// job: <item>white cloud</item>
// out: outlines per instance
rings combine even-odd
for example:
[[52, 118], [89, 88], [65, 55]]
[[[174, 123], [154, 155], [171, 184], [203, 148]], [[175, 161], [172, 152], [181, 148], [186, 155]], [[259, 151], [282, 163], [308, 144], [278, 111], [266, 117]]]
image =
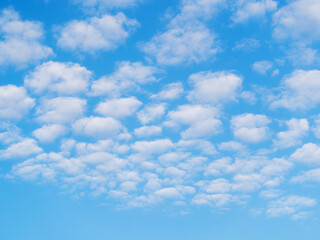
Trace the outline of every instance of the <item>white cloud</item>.
[[181, 82], [175, 82], [177, 83], [172, 83], [165, 85], [161, 91], [159, 93], [151, 95], [150, 99], [165, 100], [173, 100], [178, 98], [183, 94], [184, 90]]
[[311, 207], [315, 206], [317, 204], [316, 200], [302, 196], [290, 195], [291, 196], [286, 196], [281, 198], [277, 200], [271, 201], [269, 208], [267, 211], [267, 215], [270, 217], [278, 217], [287, 215], [291, 215], [295, 213], [302, 208]]
[[195, 89], [191, 90], [187, 98], [192, 101], [198, 101], [208, 103], [217, 103], [227, 101], [235, 101], [242, 84], [242, 78], [235, 74], [226, 72], [214, 72], [216, 73], [208, 72], [202, 72], [191, 75], [189, 78], [189, 81], [194, 88]]
[[37, 129], [31, 133], [40, 141], [43, 142], [51, 142], [58, 138], [58, 137], [62, 136], [67, 132], [67, 128], [65, 126], [58, 124], [53, 124], [49, 125], [45, 125], [38, 129]]
[[295, 0], [291, 1], [276, 12], [273, 17], [273, 23], [275, 27], [273, 35], [277, 39], [283, 40], [284, 39], [290, 38], [294, 40], [299, 40], [300, 43], [308, 43], [314, 41], [320, 40], [320, 31], [318, 27], [317, 27], [320, 23], [320, 18], [318, 13], [320, 10], [320, 2], [317, 0]]
[[35, 103], [34, 99], [30, 98], [28, 95], [26, 90], [22, 87], [18, 87], [14, 85], [8, 85], [4, 86], [0, 86], [0, 119], [20, 119], [26, 114], [34, 107]]
[[11, 144], [7, 149], [3, 150], [0, 151], [0, 154], [1, 158], [9, 158], [11, 159], [25, 157], [42, 152], [42, 149], [38, 146], [36, 141], [33, 139], [27, 138], [20, 141], [21, 142]]
[[155, 120], [159, 119], [165, 114], [166, 108], [166, 104], [162, 103], [161, 104], [151, 105], [147, 106], [137, 113], [137, 117], [141, 123], [146, 124]]
[[305, 144], [300, 148], [295, 151], [290, 157], [290, 159], [296, 162], [298, 162], [308, 164], [320, 164], [320, 146], [317, 145], [312, 143], [308, 143], [306, 144]]
[[152, 136], [159, 135], [162, 133], [162, 128], [158, 126], [144, 126], [139, 128], [138, 128], [134, 130], [134, 134], [138, 137], [142, 138], [144, 137], [148, 137]]
[[181, 132], [181, 136], [184, 138], [195, 138], [206, 137], [214, 135], [220, 132], [222, 125], [221, 121], [217, 119], [219, 112], [214, 108], [206, 106], [198, 105], [183, 105], [178, 107], [178, 110], [174, 111], [170, 111], [167, 116], [168, 120], [164, 124], [169, 127], [175, 127], [181, 124], [185, 125], [189, 125], [185, 131]]
[[0, 44], [0, 65], [16, 65], [20, 67], [24, 67], [31, 63], [35, 63], [53, 54], [52, 49], [48, 47], [41, 44], [41, 40], [44, 35], [44, 31], [41, 23], [32, 21], [22, 21], [18, 13], [11, 9], [5, 9], [1, 12], [0, 19], [0, 35], [1, 39]]
[[234, 22], [239, 23], [247, 22], [249, 19], [254, 18], [260, 18], [265, 16], [267, 12], [271, 12], [276, 10], [277, 8], [277, 2], [272, 0], [237, 0], [234, 6], [235, 10], [233, 14], [232, 19]]
[[139, 141], [135, 142], [132, 146], [132, 149], [140, 153], [147, 154], [160, 154], [166, 152], [172, 148], [175, 147], [170, 139], [158, 139], [160, 140], [148, 141]]
[[92, 73], [85, 68], [79, 65], [80, 64], [54, 62], [50, 61], [36, 67], [34, 71], [28, 74], [25, 78], [24, 83], [27, 88], [31, 89], [34, 93], [38, 94], [42, 94], [45, 92], [52, 92], [65, 95], [70, 95], [85, 92], [87, 89]]
[[194, 62], [198, 63], [202, 61], [206, 60], [211, 56], [217, 53], [218, 50], [215, 42], [215, 37], [213, 33], [211, 33], [209, 29], [204, 26], [199, 25], [198, 27], [181, 28], [179, 27], [169, 29], [165, 32], [154, 36], [150, 41], [142, 45], [142, 50], [149, 55], [154, 56], [158, 64], [169, 65], [175, 65], [183, 63], [190, 63]]
[[95, 110], [95, 112], [96, 112], [104, 116], [111, 117], [120, 118], [129, 116], [135, 113], [137, 110], [142, 104], [142, 102], [138, 101], [136, 98], [132, 97], [130, 98], [124, 98], [107, 100], [98, 104]]
[[309, 128], [309, 124], [307, 119], [296, 119], [294, 118], [286, 122], [287, 127], [288, 125], [288, 130], [286, 131], [279, 132], [277, 135], [277, 139], [274, 140], [274, 144], [279, 147], [281, 148], [285, 148], [295, 146], [301, 144], [301, 138], [307, 135]]
[[103, 50], [106, 51], [115, 49], [122, 45], [129, 36], [130, 32], [131, 32], [139, 25], [136, 20], [128, 19], [123, 13], [119, 13], [114, 16], [106, 14], [100, 18], [94, 17], [81, 21], [75, 20], [68, 22], [65, 26], [61, 28], [58, 38], [58, 46], [65, 49], [74, 51], [75, 50], [80, 50], [78, 51], [93, 53], [99, 50]]
[[172, 187], [168, 188], [164, 188], [156, 191], [155, 194], [163, 198], [181, 198], [181, 196], [177, 189]]
[[308, 70], [310, 71], [302, 70], [296, 70], [282, 81], [282, 86], [280, 94], [274, 98], [270, 106], [272, 108], [280, 108], [278, 107], [286, 108], [290, 110], [304, 110], [309, 109], [316, 106], [320, 103], [320, 96], [318, 93], [320, 90], [320, 70]]
[[255, 72], [265, 75], [271, 68], [272, 70], [273, 64], [273, 63], [269, 61], [257, 61], [259, 62], [255, 62], [252, 67], [254, 71], [257, 71]]
[[299, 175], [292, 178], [291, 181], [295, 183], [313, 182], [320, 182], [320, 168], [316, 168], [318, 169], [314, 169], [306, 171], [305, 171], [299, 174]]
[[93, 82], [91, 88], [91, 94], [95, 96], [106, 95], [114, 97], [119, 96], [125, 91], [129, 90], [133, 88], [137, 88], [137, 85], [151, 83], [149, 82], [154, 82], [158, 80], [154, 75], [160, 71], [156, 67], [143, 65], [141, 62], [130, 62], [124, 61], [117, 64], [115, 72], [110, 75], [102, 77], [98, 80]]
[[236, 138], [238, 138], [243, 141], [250, 143], [258, 143], [267, 139], [269, 134], [269, 129], [267, 126], [271, 121], [264, 115], [255, 115], [250, 113], [246, 113], [246, 114], [239, 115], [237, 116], [233, 116], [231, 122], [231, 126], [233, 133]]
[[122, 126], [120, 122], [112, 118], [91, 117], [89, 118], [83, 118], [76, 121], [73, 125], [73, 129], [76, 134], [89, 136], [95, 138], [102, 138], [107, 139], [114, 136], [115, 135], [122, 129]]
[[236, 42], [234, 47], [231, 49], [235, 51], [241, 51], [239, 50], [246, 51], [253, 51], [259, 48], [260, 46], [260, 41], [256, 39], [250, 38], [245, 38], [241, 40]]
[[246, 150], [246, 146], [238, 142], [234, 141], [230, 141], [228, 142], [224, 142], [220, 144], [219, 145], [219, 150], [230, 151], [236, 151], [240, 152]]
[[85, 110], [86, 104], [86, 100], [72, 97], [59, 97], [51, 99], [46, 99], [42, 100], [40, 105], [37, 109], [37, 115], [39, 115], [38, 119], [40, 122], [51, 123], [69, 123], [82, 116]]

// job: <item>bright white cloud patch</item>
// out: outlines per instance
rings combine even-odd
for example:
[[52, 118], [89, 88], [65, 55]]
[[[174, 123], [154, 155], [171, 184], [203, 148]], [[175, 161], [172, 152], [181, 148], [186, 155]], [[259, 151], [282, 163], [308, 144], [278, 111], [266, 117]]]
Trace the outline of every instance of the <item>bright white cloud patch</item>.
[[123, 13], [119, 13], [114, 16], [106, 14], [101, 17], [102, 18], [95, 17], [82, 21], [74, 20], [70, 22], [63, 26], [59, 34], [58, 41], [58, 46], [68, 50], [75, 50], [92, 53], [99, 50], [104, 50], [106, 51], [114, 49], [123, 44], [128, 37], [131, 31], [133, 31], [138, 25], [137, 21], [127, 18]]
[[307, 164], [320, 164], [320, 146], [317, 145], [312, 143], [307, 143], [293, 153], [290, 158], [294, 161]]
[[19, 67], [25, 67], [31, 63], [35, 63], [53, 54], [52, 49], [46, 46], [41, 44], [41, 40], [42, 40], [44, 36], [44, 32], [42, 24], [40, 22], [28, 21], [23, 21], [17, 12], [11, 9], [3, 9], [0, 15], [0, 65], [15, 65]]
[[269, 134], [269, 129], [267, 125], [272, 121], [267, 117], [264, 115], [256, 115], [249, 113], [246, 114], [238, 115], [239, 116], [234, 116], [231, 121], [231, 127], [233, 131], [234, 136], [245, 142], [252, 143], [258, 143], [267, 139]]
[[66, 133], [67, 129], [65, 126], [57, 124], [54, 124], [50, 125], [45, 125], [40, 128], [35, 130], [32, 134], [41, 142], [51, 142], [58, 138]]
[[54, 62], [50, 61], [39, 66], [35, 68], [35, 70], [26, 76], [24, 82], [25, 86], [30, 89], [37, 94], [42, 94], [46, 92], [51, 92], [60, 94], [65, 95], [71, 95], [83, 92], [86, 92], [89, 82], [92, 73], [85, 68], [78, 64]]
[[320, 103], [320, 96], [318, 93], [320, 90], [320, 70], [308, 70], [310, 71], [302, 70], [296, 70], [282, 81], [282, 88], [279, 95], [275, 97], [271, 104], [271, 108], [286, 108], [293, 111], [296, 110], [304, 110], [312, 108], [316, 106]]
[[20, 119], [26, 114], [35, 106], [35, 100], [29, 97], [26, 91], [23, 87], [18, 87], [14, 85], [8, 85], [4, 86], [0, 86], [0, 119]]
[[258, 61], [260, 62], [255, 62], [252, 67], [254, 68], [252, 69], [258, 73], [262, 74], [266, 74], [271, 68], [272, 70], [273, 65], [272, 62], [268, 61]]
[[77, 4], [81, 4], [83, 7], [91, 9], [92, 8], [105, 9], [122, 8], [131, 7], [135, 5], [137, 3], [141, 1], [142, 0], [70, 0]]
[[225, 72], [214, 72], [216, 73], [208, 72], [200, 72], [190, 76], [189, 79], [190, 84], [194, 86], [194, 89], [190, 92], [188, 96], [189, 100], [216, 104], [220, 102], [231, 101], [235, 101], [241, 87], [242, 83], [242, 78], [236, 74]]
[[19, 142], [9, 145], [7, 149], [3, 150], [0, 151], [0, 154], [1, 158], [10, 159], [21, 158], [40, 153], [42, 150], [37, 144], [37, 143], [34, 139], [28, 138], [26, 139], [24, 139]]

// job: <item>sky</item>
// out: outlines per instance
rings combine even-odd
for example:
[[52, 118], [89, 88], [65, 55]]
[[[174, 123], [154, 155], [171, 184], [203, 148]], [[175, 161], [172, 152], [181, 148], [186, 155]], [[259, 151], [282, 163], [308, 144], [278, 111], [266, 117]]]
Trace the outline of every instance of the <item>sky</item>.
[[107, 240], [201, 240], [268, 239], [315, 240], [319, 237], [320, 131], [320, 0], [47, 0], [1, 0], [0, 7], [0, 240]]

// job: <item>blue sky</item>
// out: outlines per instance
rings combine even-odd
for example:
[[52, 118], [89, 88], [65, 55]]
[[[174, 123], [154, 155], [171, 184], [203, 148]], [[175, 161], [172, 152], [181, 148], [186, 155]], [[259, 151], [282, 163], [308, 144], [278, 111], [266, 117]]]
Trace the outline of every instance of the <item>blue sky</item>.
[[320, 180], [320, 93], [319, 46], [320, 2], [316, 0], [173, 0], [32, 0], [26, 1], [2, 0], [0, 4], [0, 213], [0, 240], [75, 239], [175, 239], [316, 239], [319, 234], [319, 198], [317, 192]]

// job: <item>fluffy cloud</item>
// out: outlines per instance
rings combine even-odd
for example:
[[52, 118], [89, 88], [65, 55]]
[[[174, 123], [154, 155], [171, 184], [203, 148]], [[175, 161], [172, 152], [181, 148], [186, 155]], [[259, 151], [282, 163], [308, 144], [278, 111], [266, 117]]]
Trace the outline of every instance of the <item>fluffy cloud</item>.
[[277, 2], [272, 0], [237, 0], [234, 5], [234, 10], [235, 10], [233, 14], [232, 19], [235, 23], [242, 23], [247, 21], [252, 18], [260, 18], [266, 15], [267, 12], [271, 12], [276, 10], [277, 8]]
[[89, 118], [83, 118], [76, 121], [73, 125], [73, 129], [76, 134], [89, 136], [95, 138], [104, 138], [106, 139], [112, 137], [119, 132], [122, 128], [122, 127], [121, 123], [116, 120], [112, 118], [91, 117]]
[[307, 135], [307, 133], [309, 129], [309, 124], [307, 119], [294, 119], [294, 118], [286, 122], [287, 127], [288, 125], [288, 129], [287, 131], [279, 132], [277, 135], [277, 139], [274, 140], [274, 144], [279, 147], [282, 148], [292, 147], [301, 143], [301, 138]]
[[129, 116], [135, 113], [137, 110], [142, 104], [142, 102], [138, 101], [136, 98], [132, 97], [130, 98], [123, 98], [117, 99], [107, 100], [98, 104], [95, 110], [98, 113], [104, 116], [111, 117], [119, 118]]
[[294, 40], [298, 40], [303, 43], [308, 43], [313, 41], [320, 40], [320, 31], [318, 27], [317, 27], [320, 23], [320, 18], [318, 13], [320, 10], [320, 2], [317, 0], [295, 0], [290, 2], [275, 13], [273, 17], [273, 22], [275, 26], [274, 33], [274, 37], [281, 40], [284, 39], [291, 38]]
[[142, 138], [143, 137], [148, 137], [158, 135], [162, 133], [162, 128], [157, 126], [145, 126], [138, 128], [134, 130], [134, 134], [138, 137]]
[[147, 154], [160, 154], [166, 152], [172, 148], [174, 146], [170, 139], [158, 139], [160, 140], [148, 141], [139, 141], [135, 142], [132, 146], [132, 149], [140, 153]]
[[305, 171], [299, 174], [299, 175], [292, 178], [291, 181], [295, 183], [313, 182], [320, 182], [320, 168], [316, 168], [318, 169], [314, 169], [307, 171]]
[[308, 70], [310, 71], [302, 70], [296, 70], [282, 81], [282, 86], [280, 94], [275, 97], [270, 105], [271, 108], [280, 108], [278, 107], [286, 108], [293, 111], [296, 110], [305, 110], [314, 107], [320, 103], [320, 96], [318, 93], [320, 90], [320, 71], [316, 70]]
[[254, 71], [257, 71], [255, 72], [262, 74], [266, 74], [271, 68], [272, 70], [273, 65], [272, 62], [268, 61], [258, 61], [260, 62], [255, 62], [252, 67]]
[[165, 100], [173, 100], [180, 97], [183, 94], [184, 90], [181, 82], [175, 82], [177, 83], [172, 83], [165, 85], [161, 91], [159, 93], [151, 95], [150, 99]]
[[8, 85], [4, 86], [0, 86], [0, 119], [20, 119], [26, 114], [34, 107], [35, 103], [34, 99], [30, 98], [27, 93], [25, 89], [22, 87], [18, 87], [14, 85]]
[[46, 58], [54, 53], [52, 49], [48, 47], [41, 44], [41, 40], [44, 35], [44, 31], [41, 23], [32, 21], [22, 21], [18, 13], [11, 9], [4, 9], [0, 15], [0, 35], [1, 39], [0, 44], [0, 65], [16, 65], [20, 67], [23, 67], [31, 63], [34, 63]]
[[144, 108], [139, 112], [137, 113], [137, 117], [142, 124], [146, 124], [155, 120], [159, 119], [165, 114], [166, 108], [166, 104], [157, 104], [155, 105], [149, 105]]
[[3, 150], [0, 151], [0, 156], [3, 158], [8, 158], [13, 159], [23, 157], [25, 157], [42, 152], [42, 149], [38, 146], [36, 141], [33, 139], [28, 138], [24, 139], [19, 142], [11, 144], [7, 149]]
[[58, 46], [68, 50], [79, 50], [79, 51], [92, 53], [99, 50], [103, 50], [108, 51], [116, 48], [125, 42], [125, 40], [129, 37], [129, 33], [133, 31], [138, 25], [137, 21], [129, 19], [122, 13], [118, 13], [118, 14], [114, 16], [106, 14], [101, 17], [102, 18], [95, 17], [82, 21], [74, 20], [66, 24], [60, 31], [58, 38]]
[[305, 144], [300, 148], [295, 151], [291, 156], [290, 159], [297, 162], [308, 164], [320, 164], [320, 146], [317, 145], [312, 143], [309, 143]]
[[39, 94], [46, 92], [52, 92], [65, 95], [70, 95], [86, 91], [91, 77], [92, 73], [85, 68], [79, 65], [80, 64], [54, 62], [50, 61], [36, 67], [36, 69], [25, 77], [24, 83], [27, 88], [31, 89], [34, 93]]
[[58, 138], [59, 137], [65, 134], [67, 130], [65, 126], [58, 124], [52, 124], [50, 125], [45, 125], [38, 129], [37, 129], [31, 133], [40, 141], [43, 142], [51, 142]]
[[37, 112], [39, 122], [52, 123], [69, 123], [82, 116], [85, 110], [86, 104], [86, 100], [72, 97], [58, 97], [51, 99], [46, 99], [42, 100], [41, 104], [37, 108]]
[[133, 6], [137, 3], [141, 1], [142, 0], [70, 0], [77, 4], [79, 4], [86, 8], [92, 9], [93, 8], [101, 9], [105, 9], [124, 8]]
[[244, 114], [232, 117], [231, 123], [231, 127], [233, 131], [234, 136], [239, 139], [246, 142], [253, 143], [258, 143], [267, 139], [269, 134], [269, 130], [267, 126], [271, 121], [264, 115], [256, 115], [248, 113], [247, 113], [245, 114]]
[[91, 94], [95, 96], [105, 95], [110, 96], [119, 96], [123, 92], [133, 88], [140, 84], [144, 84], [157, 81], [157, 78], [153, 75], [159, 72], [159, 71], [156, 67], [143, 65], [141, 62], [129, 62], [125, 61], [117, 64], [115, 72], [109, 76], [105, 76], [96, 81], [94, 81], [91, 87]]
[[235, 101], [242, 84], [242, 78], [235, 74], [226, 72], [214, 72], [216, 73], [208, 72], [201, 72], [192, 75], [189, 77], [189, 81], [193, 86], [193, 90], [191, 90], [187, 98], [192, 101], [198, 101], [208, 103], [217, 103], [227, 101]]

